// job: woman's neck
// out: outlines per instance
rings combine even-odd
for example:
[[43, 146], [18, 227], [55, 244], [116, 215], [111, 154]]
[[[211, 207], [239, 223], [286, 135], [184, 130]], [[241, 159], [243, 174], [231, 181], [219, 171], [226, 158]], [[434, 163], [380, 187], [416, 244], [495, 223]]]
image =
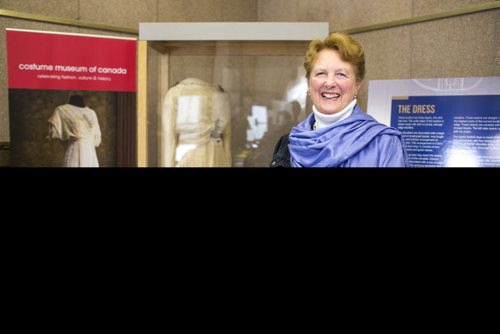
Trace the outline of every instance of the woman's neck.
[[313, 111], [315, 119], [315, 124], [313, 125], [313, 129], [316, 130], [324, 128], [330, 126], [339, 122], [345, 119], [351, 115], [355, 106], [357, 102], [357, 99], [355, 99], [341, 111], [337, 113], [331, 115], [320, 113], [314, 105], [313, 107]]

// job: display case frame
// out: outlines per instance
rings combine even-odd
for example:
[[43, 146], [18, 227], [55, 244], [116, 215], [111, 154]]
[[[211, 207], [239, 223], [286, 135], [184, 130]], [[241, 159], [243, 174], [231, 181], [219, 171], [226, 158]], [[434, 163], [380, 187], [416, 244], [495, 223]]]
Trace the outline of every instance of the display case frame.
[[329, 32], [329, 26], [327, 22], [220, 22], [216, 23], [204, 22], [192, 23], [139, 23], [138, 57], [137, 118], [137, 167], [153, 167], [158, 165], [153, 156], [157, 155], [157, 149], [152, 149], [150, 143], [154, 142], [151, 127], [155, 122], [154, 115], [158, 114], [158, 110], [162, 103], [162, 98], [172, 86], [172, 61], [173, 57], [205, 56], [234, 57], [266, 56], [303, 57], [311, 40], [325, 38]]

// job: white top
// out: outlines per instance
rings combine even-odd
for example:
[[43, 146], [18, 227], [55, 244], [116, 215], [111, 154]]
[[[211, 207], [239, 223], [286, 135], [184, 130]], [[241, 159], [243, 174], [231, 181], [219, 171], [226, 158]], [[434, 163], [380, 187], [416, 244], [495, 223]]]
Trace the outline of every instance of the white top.
[[357, 99], [355, 99], [341, 111], [335, 114], [323, 114], [319, 112], [315, 106], [313, 106], [313, 110], [316, 122], [314, 126], [314, 130], [321, 129], [340, 122], [348, 117], [352, 114], [354, 107], [357, 103]]
[[186, 78], [168, 90], [164, 98], [162, 112], [160, 116], [161, 123], [160, 142], [160, 165], [164, 167], [231, 167], [231, 114], [228, 95], [216, 86], [197, 78]]

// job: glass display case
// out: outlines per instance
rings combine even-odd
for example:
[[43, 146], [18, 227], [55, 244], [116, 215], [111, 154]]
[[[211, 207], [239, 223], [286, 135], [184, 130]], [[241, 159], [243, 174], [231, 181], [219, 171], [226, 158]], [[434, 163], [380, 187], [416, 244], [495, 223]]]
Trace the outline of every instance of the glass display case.
[[324, 38], [329, 34], [328, 23], [227, 22], [223, 23], [140, 23], [138, 47], [138, 109], [137, 126], [138, 167], [266, 167], [270, 164], [275, 144], [280, 136], [287, 133], [294, 125], [303, 120], [311, 108], [307, 99], [307, 82], [303, 65], [304, 55], [311, 40]]

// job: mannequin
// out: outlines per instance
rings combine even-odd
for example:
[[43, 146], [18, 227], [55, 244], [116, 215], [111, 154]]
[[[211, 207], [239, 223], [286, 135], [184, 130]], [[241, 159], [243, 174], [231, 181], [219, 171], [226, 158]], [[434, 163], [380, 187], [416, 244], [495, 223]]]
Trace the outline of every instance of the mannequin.
[[85, 107], [85, 104], [83, 95], [71, 95], [68, 103], [74, 106], [80, 107], [83, 108]]
[[188, 78], [181, 81], [169, 89], [164, 98], [161, 115], [160, 148], [160, 165], [164, 167], [231, 167], [231, 119], [229, 105], [229, 98], [220, 86], [214, 86], [200, 79], [194, 78]]
[[49, 130], [48, 139], [58, 139], [64, 141], [67, 145], [64, 158], [63, 167], [99, 167], [99, 164], [95, 148], [99, 146], [101, 142], [101, 134], [97, 116], [95, 111], [85, 106], [83, 95], [71, 95], [67, 104], [61, 105], [57, 107], [52, 115], [49, 119]]

